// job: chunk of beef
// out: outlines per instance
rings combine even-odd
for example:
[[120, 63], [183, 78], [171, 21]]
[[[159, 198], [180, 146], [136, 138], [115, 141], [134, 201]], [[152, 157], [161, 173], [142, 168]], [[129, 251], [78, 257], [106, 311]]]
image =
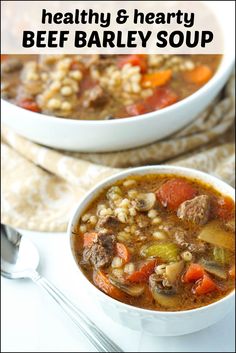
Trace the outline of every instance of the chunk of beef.
[[84, 104], [83, 102], [84, 107], [98, 107], [102, 106], [108, 101], [109, 97], [108, 95], [101, 86], [97, 85], [88, 90], [87, 90], [84, 96]]
[[151, 274], [149, 277], [149, 284], [151, 289], [155, 288], [161, 281], [160, 277], [158, 277], [158, 275], [154, 273], [155, 274]]
[[23, 66], [22, 62], [20, 60], [12, 58], [9, 59], [3, 62], [1, 66], [1, 70], [2, 74], [6, 74], [15, 72], [21, 69]]
[[197, 253], [204, 253], [202, 252], [206, 251], [207, 245], [204, 243], [200, 241], [196, 241], [195, 243], [188, 243], [187, 247], [186, 247], [190, 252]]
[[115, 241], [116, 239], [114, 234], [107, 232], [99, 232], [98, 235], [97, 239], [90, 245], [92, 246], [85, 247], [84, 251], [83, 252], [83, 259], [85, 262], [89, 262], [97, 268], [98, 268], [110, 265], [112, 258], [114, 255], [115, 245]]
[[151, 274], [149, 277], [149, 286], [152, 292], [153, 291], [157, 291], [157, 293], [164, 295], [170, 296], [177, 293], [176, 292], [175, 288], [167, 281], [167, 279], [160, 275], [155, 274]]
[[101, 229], [107, 229], [112, 230], [118, 226], [119, 226], [120, 222], [117, 218], [117, 217], [108, 215], [101, 218], [99, 220], [96, 227], [98, 230]]
[[188, 231], [182, 228], [178, 227], [172, 223], [170, 222], [171, 223], [167, 223], [161, 228], [165, 231], [173, 238], [173, 242], [174, 242], [182, 248], [190, 251], [196, 253], [200, 253], [205, 251], [206, 249], [206, 244], [202, 242], [197, 239], [194, 241], [192, 240]]
[[188, 248], [189, 244], [186, 240], [187, 236], [187, 235], [186, 231], [180, 228], [176, 228], [173, 234], [174, 238], [174, 242], [179, 245], [179, 246], [184, 248]]
[[210, 210], [210, 197], [207, 195], [199, 195], [201, 196], [197, 196], [190, 200], [185, 201], [181, 203], [177, 211], [177, 215], [180, 219], [192, 222], [196, 224], [203, 225], [207, 223], [209, 218]]
[[94, 65], [96, 69], [101, 70], [103, 70], [107, 68], [108, 66], [113, 65], [114, 65], [115, 61], [115, 55], [100, 55], [99, 60], [96, 61]]

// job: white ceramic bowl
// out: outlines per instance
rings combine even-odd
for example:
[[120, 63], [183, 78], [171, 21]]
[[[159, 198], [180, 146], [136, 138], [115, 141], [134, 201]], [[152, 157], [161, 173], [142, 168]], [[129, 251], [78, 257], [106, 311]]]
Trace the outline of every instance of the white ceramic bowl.
[[[78, 265], [78, 279], [81, 283], [81, 288], [87, 290], [92, 300], [100, 303], [105, 313], [116, 322], [135, 330], [143, 330], [148, 333], [159, 336], [171, 336], [187, 334], [193, 332], [203, 329], [215, 323], [222, 318], [233, 309], [235, 292], [234, 291], [222, 299], [212, 304], [197, 309], [177, 312], [165, 312], [148, 310], [135, 307], [122, 303], [108, 296], [96, 288], [85, 276]], [[72, 231], [83, 213], [91, 202], [103, 189], [128, 176], [133, 175], [158, 174], [174, 174], [180, 176], [184, 176], [197, 179], [211, 185], [222, 193], [233, 198], [235, 197], [235, 191], [232, 187], [220, 180], [208, 174], [192, 169], [169, 166], [154, 166], [150, 167], [141, 167], [128, 170], [111, 177], [98, 185], [89, 192], [80, 203], [77, 208], [73, 213], [68, 228], [68, 235], [70, 239], [73, 256], [76, 261], [73, 251]]]

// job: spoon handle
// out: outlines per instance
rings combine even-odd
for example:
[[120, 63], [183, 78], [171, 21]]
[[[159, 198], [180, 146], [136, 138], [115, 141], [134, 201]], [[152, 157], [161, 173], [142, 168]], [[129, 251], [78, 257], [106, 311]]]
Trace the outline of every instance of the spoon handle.
[[30, 277], [37, 284], [45, 290], [59, 305], [68, 316], [77, 326], [89, 340], [99, 352], [123, 352], [123, 350], [118, 346], [103, 332], [82, 312], [56, 287], [46, 279], [40, 275], [36, 270]]

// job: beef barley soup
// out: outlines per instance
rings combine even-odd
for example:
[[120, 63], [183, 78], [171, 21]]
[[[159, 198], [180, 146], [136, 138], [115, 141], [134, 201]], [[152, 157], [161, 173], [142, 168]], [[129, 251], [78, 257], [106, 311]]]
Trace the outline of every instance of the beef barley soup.
[[72, 241], [73, 251], [78, 264], [89, 281], [109, 296], [120, 301], [137, 307], [160, 311], [178, 311], [194, 309], [215, 302], [228, 294], [234, 289], [235, 269], [235, 257], [234, 253], [235, 235], [234, 201], [230, 198], [222, 195], [211, 187], [196, 180], [170, 175], [146, 175], [129, 177], [102, 191], [90, 205], [81, 217], [79, 223], [74, 227]]
[[104, 120], [136, 116], [164, 108], [177, 102], [192, 94], [208, 82], [215, 73], [221, 60], [221, 55], [1, 55], [2, 84], [1, 93], [3, 98], [21, 107], [32, 111], [63, 118], [86, 120]]

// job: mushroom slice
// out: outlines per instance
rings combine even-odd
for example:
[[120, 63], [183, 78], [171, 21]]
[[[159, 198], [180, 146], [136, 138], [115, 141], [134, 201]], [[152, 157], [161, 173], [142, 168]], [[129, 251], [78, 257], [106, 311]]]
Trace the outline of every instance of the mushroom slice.
[[140, 284], [134, 285], [127, 285], [123, 283], [122, 283], [117, 279], [112, 276], [109, 276], [109, 280], [111, 284], [115, 286], [124, 292], [130, 295], [130, 296], [137, 297], [143, 294], [145, 289], [145, 286], [143, 285], [138, 285]]
[[151, 292], [155, 301], [162, 306], [168, 308], [173, 308], [179, 304], [179, 300], [180, 300], [179, 296], [178, 296], [175, 288], [173, 287], [163, 287], [163, 286], [160, 281], [156, 280], [156, 275], [154, 274], [149, 277], [149, 281], [150, 287]]
[[151, 210], [154, 206], [156, 201], [156, 197], [154, 193], [141, 193], [136, 197], [135, 202], [135, 207], [138, 211], [143, 212], [145, 212]]
[[207, 272], [221, 279], [227, 280], [227, 273], [225, 269], [220, 265], [217, 263], [213, 261], [208, 261], [204, 259], [203, 258], [200, 262], [200, 263], [204, 268]]
[[178, 305], [179, 303], [179, 298], [174, 288], [173, 287], [169, 288], [162, 288], [158, 286], [156, 286], [151, 289], [151, 292], [155, 301], [162, 306], [168, 308], [172, 308]]
[[165, 271], [167, 280], [172, 284], [174, 284], [177, 280], [183, 270], [184, 266], [184, 261], [180, 261], [178, 262], [177, 262], [167, 265]]

